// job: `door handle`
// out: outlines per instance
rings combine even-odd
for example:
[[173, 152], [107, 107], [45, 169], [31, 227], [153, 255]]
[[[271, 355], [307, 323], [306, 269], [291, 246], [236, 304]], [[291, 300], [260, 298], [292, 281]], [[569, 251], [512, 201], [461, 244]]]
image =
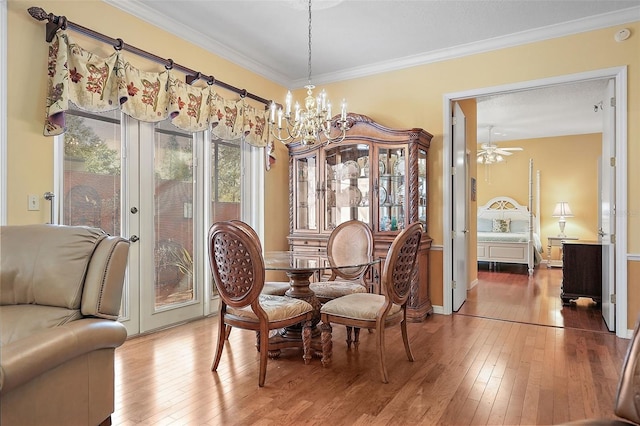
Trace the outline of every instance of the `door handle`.
[[137, 235], [133, 235], [129, 238], [130, 242], [134, 243], [138, 241], [139, 241], [139, 237]]

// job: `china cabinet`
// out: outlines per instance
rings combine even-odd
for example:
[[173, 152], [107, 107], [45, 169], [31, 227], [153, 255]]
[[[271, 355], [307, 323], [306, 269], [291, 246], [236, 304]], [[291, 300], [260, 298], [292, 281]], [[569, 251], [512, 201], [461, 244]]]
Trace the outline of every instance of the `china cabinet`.
[[420, 321], [432, 312], [428, 276], [429, 253], [432, 241], [427, 232], [427, 221], [428, 209], [427, 154], [432, 135], [421, 129], [398, 130], [387, 128], [362, 115], [350, 113], [346, 116], [351, 128], [342, 142], [307, 146], [297, 143], [289, 144], [290, 164], [290, 234], [288, 238], [291, 250], [311, 253], [325, 250], [329, 235], [336, 226], [348, 220], [357, 219], [369, 224], [374, 234], [375, 255], [383, 261], [395, 236], [409, 224], [418, 221], [423, 224], [424, 230], [419, 256], [409, 300], [408, 316], [415, 321]]

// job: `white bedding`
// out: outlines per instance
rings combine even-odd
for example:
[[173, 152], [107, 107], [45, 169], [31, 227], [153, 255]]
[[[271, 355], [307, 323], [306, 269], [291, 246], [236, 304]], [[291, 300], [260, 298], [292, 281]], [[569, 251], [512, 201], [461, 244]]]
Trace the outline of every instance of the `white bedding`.
[[[528, 240], [528, 233], [515, 233], [511, 232], [507, 233], [481, 232], [477, 232], [477, 242], [521, 242], [526, 243]], [[542, 244], [538, 234], [533, 233], [534, 242], [534, 246], [537, 252], [542, 252]]]

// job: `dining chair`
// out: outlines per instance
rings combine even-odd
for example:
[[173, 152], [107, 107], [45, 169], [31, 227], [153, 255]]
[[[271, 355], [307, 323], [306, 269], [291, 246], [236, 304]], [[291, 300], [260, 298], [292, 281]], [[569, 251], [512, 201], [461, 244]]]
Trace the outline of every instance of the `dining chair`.
[[[290, 289], [290, 285], [288, 281], [285, 282], [267, 281], [264, 284], [263, 290], [261, 292], [262, 294], [266, 294], [284, 296], [286, 291]], [[248, 233], [260, 244], [259, 237], [254, 228], [245, 222], [235, 219], [230, 221], [237, 225], [246, 232]], [[260, 251], [262, 251], [262, 247], [260, 245]]]
[[366, 261], [372, 257], [374, 245], [372, 231], [366, 223], [358, 220], [349, 220], [338, 225], [330, 234], [327, 245], [327, 252], [331, 269], [331, 274], [327, 281], [322, 281], [311, 283], [310, 288], [322, 304], [339, 297], [356, 293], [367, 293], [370, 289], [364, 278], [369, 266], [349, 268], [338, 268], [342, 264], [348, 264], [360, 260]]
[[208, 236], [210, 265], [216, 287], [221, 298], [218, 340], [216, 352], [211, 371], [217, 371], [227, 335], [227, 327], [235, 327], [258, 332], [259, 364], [259, 386], [263, 387], [265, 382], [269, 339], [269, 331], [302, 323], [303, 357], [305, 364], [309, 363], [312, 355], [311, 346], [311, 325], [313, 306], [302, 300], [280, 296], [261, 294], [264, 285], [265, 269], [259, 241], [241, 225], [229, 221], [216, 223], [210, 228]]
[[[382, 273], [383, 294], [365, 293], [356, 293], [337, 298], [324, 304], [321, 308], [321, 324], [322, 364], [326, 367], [330, 364], [332, 355], [332, 324], [339, 324], [354, 327], [356, 331], [354, 343], [354, 348], [359, 349], [359, 328], [375, 329], [376, 339], [376, 349], [378, 354], [380, 374], [383, 382], [388, 384], [388, 376], [385, 362], [384, 341], [386, 328], [400, 322], [402, 336], [407, 356], [410, 362], [414, 360], [408, 340], [406, 308], [422, 233], [422, 224], [418, 222], [410, 225], [397, 235], [389, 248]], [[349, 349], [351, 344], [348, 338], [347, 343]]]

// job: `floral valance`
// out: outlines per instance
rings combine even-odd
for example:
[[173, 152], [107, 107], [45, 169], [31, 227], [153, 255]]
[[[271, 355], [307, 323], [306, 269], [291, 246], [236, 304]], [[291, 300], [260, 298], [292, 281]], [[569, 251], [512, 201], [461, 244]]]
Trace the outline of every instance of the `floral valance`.
[[242, 98], [234, 100], [225, 99], [215, 92], [212, 84], [202, 87], [191, 86], [182, 81], [170, 69], [160, 72], [148, 72], [136, 68], [126, 60], [122, 51], [117, 51], [105, 58], [88, 51], [70, 40], [69, 35], [64, 31], [58, 31], [49, 46], [48, 71], [48, 90], [44, 134], [48, 136], [60, 135], [66, 130], [64, 114], [69, 108], [70, 102], [87, 111], [102, 112], [121, 108], [124, 113], [140, 121], [157, 122], [169, 118], [172, 124], [181, 129], [192, 132], [210, 129], [214, 135], [222, 139], [242, 139], [253, 146], [266, 147], [269, 141], [267, 123], [268, 111], [258, 109], [246, 104]]

